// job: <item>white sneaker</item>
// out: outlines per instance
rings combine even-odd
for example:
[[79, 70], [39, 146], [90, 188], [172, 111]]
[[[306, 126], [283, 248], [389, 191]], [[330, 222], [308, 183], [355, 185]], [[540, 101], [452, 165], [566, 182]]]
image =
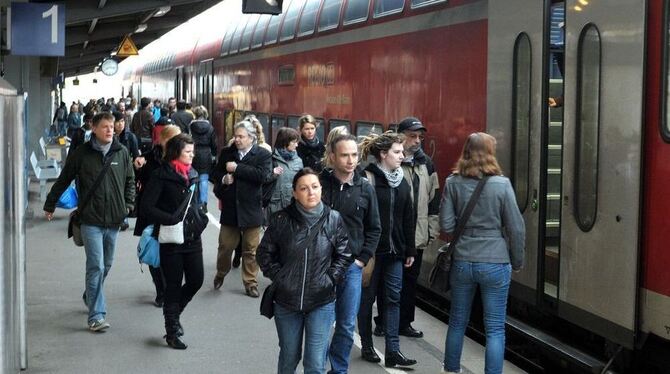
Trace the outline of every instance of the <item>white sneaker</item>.
[[99, 332], [104, 330], [110, 327], [110, 324], [105, 321], [104, 319], [100, 319], [100, 320], [89, 322], [88, 327], [90, 331], [95, 332]]

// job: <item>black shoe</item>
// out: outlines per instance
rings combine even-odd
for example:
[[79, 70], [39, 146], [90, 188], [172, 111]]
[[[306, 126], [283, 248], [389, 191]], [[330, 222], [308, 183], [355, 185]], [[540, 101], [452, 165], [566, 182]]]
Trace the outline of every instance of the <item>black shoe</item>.
[[378, 325], [377, 325], [373, 331], [373, 335], [380, 337], [384, 336], [385, 334], [385, 333], [382, 327]]
[[164, 303], [164, 299], [163, 296], [156, 296], [155, 300], [154, 301], [154, 305], [158, 308], [162, 308]]
[[181, 340], [179, 336], [175, 335], [174, 336], [170, 336], [166, 335], [165, 337], [167, 345], [170, 347], [174, 349], [183, 350], [187, 348], [187, 345]]
[[399, 330], [399, 335], [400, 335], [412, 338], [421, 338], [424, 336], [423, 332], [415, 329], [410, 325], [408, 325], [408, 326]]
[[207, 214], [208, 212], [207, 204], [206, 203], [202, 205], [202, 208], [203, 212]]
[[176, 334], [177, 338], [178, 337], [184, 336], [184, 331], [183, 327], [179, 321], [178, 324], [178, 328]]
[[241, 256], [236, 250], [234, 256], [232, 263], [233, 268], [239, 268], [239, 267], [241, 263]]
[[120, 231], [125, 231], [129, 228], [129, 224], [124, 222], [125, 223], [122, 223], [120, 227]]
[[362, 347], [361, 352], [362, 358], [366, 361], [373, 363], [378, 363], [382, 360], [380, 358], [375, 351], [373, 347]]
[[399, 351], [395, 352], [391, 352], [386, 354], [385, 361], [385, 367], [406, 366], [411, 366], [416, 364], [417, 362], [416, 360], [407, 358]]

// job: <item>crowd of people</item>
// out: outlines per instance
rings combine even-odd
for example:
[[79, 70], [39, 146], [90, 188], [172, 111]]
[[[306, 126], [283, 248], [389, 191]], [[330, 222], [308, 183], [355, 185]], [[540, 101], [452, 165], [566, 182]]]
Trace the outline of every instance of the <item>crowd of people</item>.
[[[280, 349], [277, 373], [294, 373], [301, 359], [306, 373], [330, 373], [348, 373], [356, 324], [361, 337], [363, 359], [373, 363], [382, 361], [374, 347], [372, 335], [385, 336], [385, 367], [409, 367], [417, 361], [402, 354], [399, 335], [420, 339], [424, 333], [414, 328], [417, 280], [421, 270], [422, 256], [442, 232], [452, 236], [468, 201], [481, 179], [486, 183], [453, 254], [451, 319], [445, 346], [444, 372], [458, 373], [464, 332], [477, 285], [482, 291], [487, 338], [486, 373], [501, 373], [504, 353], [504, 318], [511, 272], [522, 269], [525, 228], [509, 180], [503, 176], [495, 157], [495, 139], [486, 133], [471, 134], [442, 192], [434, 163], [421, 147], [427, 129], [418, 118], [410, 117], [401, 120], [396, 131], [356, 138], [343, 127], [332, 128], [325, 141], [316, 137], [317, 121], [309, 114], [300, 118], [299, 129], [280, 128], [272, 145], [265, 143], [261, 121], [251, 114], [233, 126], [233, 138], [218, 151], [216, 133], [208, 120], [208, 109], [171, 98], [165, 107], [158, 100], [143, 98], [138, 102], [90, 101], [84, 109], [83, 124], [70, 126], [69, 116], [58, 112], [53, 120], [60, 132], [62, 118], [68, 118], [63, 128], [73, 143], [62, 173], [50, 191], [43, 209], [48, 219], [52, 217], [58, 198], [75, 179], [80, 196], [94, 196], [80, 214], [87, 259], [84, 300], [89, 310], [88, 327], [95, 332], [107, 329], [104, 283], [112, 264], [117, 233], [129, 227], [128, 216], [136, 216], [134, 234], [139, 236], [151, 224], [155, 236], [160, 238], [160, 229], [184, 222], [183, 243], [160, 243], [160, 268], [149, 268], [156, 290], [155, 305], [163, 308], [167, 344], [174, 349], [187, 349], [180, 316], [204, 282], [201, 228], [196, 222], [207, 212], [209, 184], [218, 200], [220, 228], [213, 288], [219, 291], [233, 266], [241, 266], [241, 283], [248, 297], [259, 298], [258, 271], [273, 282], [264, 293], [274, 317]], [[79, 105], [72, 104], [70, 115], [79, 113]], [[378, 315], [373, 319], [375, 300]]]

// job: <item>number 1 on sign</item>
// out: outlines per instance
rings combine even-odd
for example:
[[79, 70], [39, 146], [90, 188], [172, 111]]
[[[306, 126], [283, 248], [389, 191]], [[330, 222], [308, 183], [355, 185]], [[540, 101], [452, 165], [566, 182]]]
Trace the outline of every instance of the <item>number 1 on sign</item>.
[[58, 44], [58, 30], [57, 26], [58, 14], [58, 5], [53, 5], [50, 9], [42, 13], [42, 18], [46, 18], [51, 17], [51, 44]]

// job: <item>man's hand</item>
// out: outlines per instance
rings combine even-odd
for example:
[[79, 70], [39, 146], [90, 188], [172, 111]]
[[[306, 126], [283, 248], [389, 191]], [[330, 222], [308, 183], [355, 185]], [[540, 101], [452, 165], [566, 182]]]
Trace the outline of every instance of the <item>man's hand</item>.
[[51, 221], [53, 218], [53, 212], [50, 212], [44, 211], [45, 216], [48, 221]]
[[231, 174], [227, 174], [222, 178], [222, 182], [224, 185], [228, 185], [233, 184], [234, 180], [234, 176]]
[[145, 158], [140, 156], [141, 157], [137, 157], [133, 162], [135, 169], [139, 169], [145, 165], [146, 164], [146, 160]]
[[410, 256], [406, 258], [404, 266], [405, 268], [409, 268], [413, 265], [414, 261], [414, 257], [412, 256]]
[[355, 262], [355, 264], [361, 268], [364, 268], [365, 266], [365, 264], [361, 261], [357, 259], [353, 262]]
[[237, 163], [233, 161], [231, 161], [226, 163], [226, 170], [228, 173], [232, 173], [235, 172], [237, 165]]

